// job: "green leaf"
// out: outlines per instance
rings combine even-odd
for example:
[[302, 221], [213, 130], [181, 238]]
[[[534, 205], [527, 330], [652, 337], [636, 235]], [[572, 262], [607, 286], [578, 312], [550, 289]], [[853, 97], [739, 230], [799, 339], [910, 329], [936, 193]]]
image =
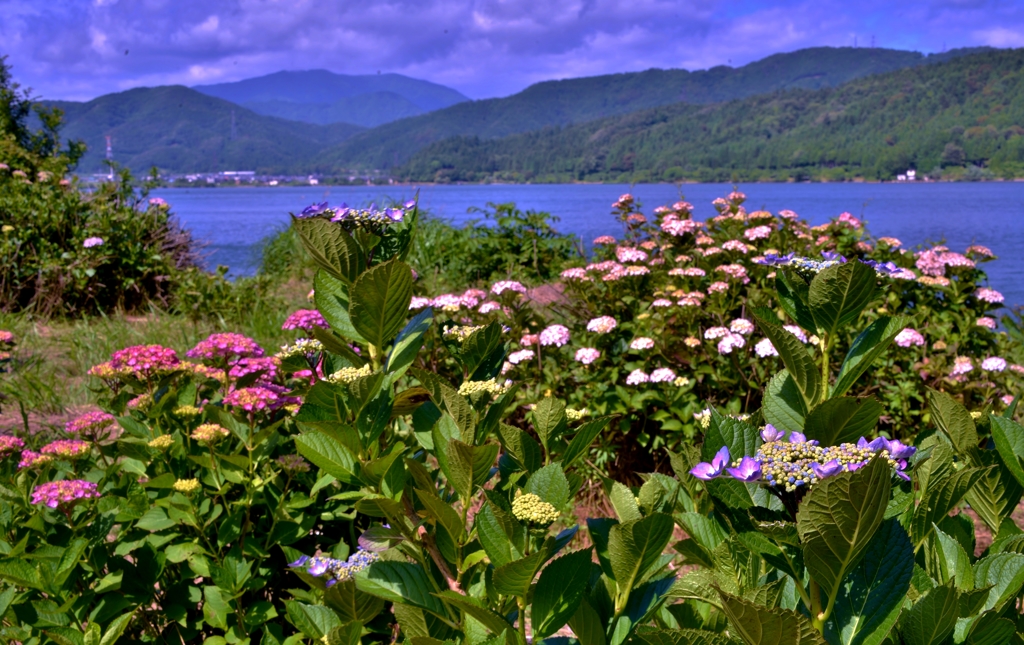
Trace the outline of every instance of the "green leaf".
[[593, 442], [602, 432], [610, 421], [610, 417], [603, 417], [586, 422], [577, 429], [575, 434], [560, 458], [564, 468], [568, 468], [576, 461], [587, 453], [590, 446]]
[[576, 611], [587, 588], [591, 570], [591, 548], [566, 554], [547, 565], [541, 573], [532, 601], [531, 618], [534, 638], [544, 638], [554, 633], [567, 623]]
[[973, 623], [966, 640], [964, 641], [965, 645], [1002, 645], [1012, 642], [1013, 636], [1016, 631], [1014, 623], [1007, 618], [999, 617], [998, 612], [988, 612], [978, 617]]
[[856, 382], [859, 378], [886, 349], [898, 333], [907, 325], [908, 320], [905, 316], [887, 317], [883, 316], [869, 325], [852, 343], [836, 378], [830, 396], [835, 397], [844, 395]]
[[512, 456], [523, 469], [531, 473], [539, 469], [544, 461], [541, 447], [528, 433], [511, 425], [501, 424], [498, 430], [507, 453]]
[[422, 311], [409, 321], [399, 334], [389, 355], [385, 369], [389, 373], [393, 374], [395, 378], [404, 374], [415, 360], [422, 346], [423, 336], [429, 328], [433, 320], [431, 307]]
[[560, 510], [565, 506], [569, 499], [570, 493], [570, 486], [560, 463], [556, 462], [539, 469], [531, 475], [523, 489], [524, 493], [533, 493], [549, 504]]
[[365, 272], [352, 285], [349, 313], [353, 325], [359, 334], [375, 347], [382, 349], [404, 326], [412, 296], [413, 281], [410, 267], [397, 259], [392, 259]]
[[646, 627], [640, 627], [636, 633], [636, 638], [649, 645], [731, 645], [735, 642], [726, 635], [700, 629], [677, 629], [669, 630]]
[[609, 494], [609, 500], [613, 507], [620, 522], [627, 522], [640, 520], [643, 516], [640, 512], [636, 497], [630, 489], [624, 485], [615, 481]]
[[359, 591], [356, 586], [354, 580], [344, 580], [327, 589], [324, 595], [324, 602], [335, 611], [345, 623], [356, 621], [363, 623], [369, 622], [384, 609], [385, 603], [381, 598]]
[[941, 431], [949, 438], [958, 455], [966, 456], [974, 452], [978, 445], [978, 437], [975, 424], [967, 409], [946, 393], [928, 387], [926, 397], [932, 418]]
[[534, 427], [546, 451], [551, 448], [551, 442], [567, 429], [567, 420], [564, 403], [551, 397], [547, 397], [539, 402], [533, 410], [532, 416]]
[[569, 619], [569, 625], [581, 645], [606, 645], [605, 629], [600, 617], [587, 600], [583, 599], [574, 615]]
[[728, 538], [728, 533], [715, 518], [693, 512], [687, 512], [675, 515], [677, 521], [691, 538], [707, 551], [712, 552]]
[[746, 422], [722, 415], [716, 410], [710, 407], [711, 417], [701, 450], [702, 458], [706, 461], [711, 461], [722, 446], [728, 447], [732, 459], [738, 459], [745, 455], [754, 455], [763, 442], [756, 428]]
[[1016, 553], [1002, 553], [985, 557], [974, 564], [974, 578], [976, 588], [981, 589], [992, 585], [981, 611], [993, 609], [1001, 610], [1005, 604], [1016, 596], [1024, 585], [1024, 555]]
[[346, 446], [336, 439], [322, 432], [315, 431], [304, 433], [296, 437], [294, 441], [298, 452], [326, 473], [345, 483], [352, 484], [360, 484], [360, 479], [356, 474], [360, 466], [355, 456]]
[[991, 432], [997, 450], [1002, 458], [1003, 462], [1020, 484], [1024, 486], [1024, 428], [1010, 419], [991, 415]]
[[292, 225], [304, 247], [316, 264], [335, 278], [349, 284], [355, 281], [360, 272], [366, 267], [366, 261], [359, 246], [347, 231], [340, 225], [320, 217], [300, 219], [293, 217]]
[[811, 280], [808, 297], [808, 305], [819, 333], [834, 337], [839, 329], [856, 321], [862, 311], [876, 296], [876, 278], [874, 269], [858, 261], [851, 261], [823, 269]]
[[325, 271], [321, 270], [316, 273], [314, 279], [314, 302], [318, 310], [334, 331], [351, 340], [361, 340], [361, 337], [352, 324], [349, 314], [349, 297], [345, 283], [333, 277]]
[[43, 632], [58, 645], [84, 645], [84, 635], [76, 628], [55, 626], [44, 629]]
[[357, 590], [382, 598], [387, 602], [408, 604], [441, 616], [445, 616], [444, 607], [440, 600], [431, 594], [435, 591], [427, 574], [420, 565], [405, 562], [387, 561], [376, 561], [355, 576]]
[[316, 605], [311, 605], [297, 601], [286, 601], [285, 605], [288, 619], [291, 623], [310, 639], [319, 640], [326, 636], [333, 629], [341, 626], [341, 622], [332, 610], [327, 607]]
[[469, 503], [473, 490], [474, 447], [455, 439], [449, 439], [447, 447], [447, 475], [451, 486], [465, 503]]
[[805, 330], [812, 332], [817, 328], [814, 319], [808, 304], [809, 286], [803, 279], [791, 272], [780, 268], [776, 273], [775, 283], [778, 299], [785, 312], [801, 327]]
[[[634, 586], [641, 583], [660, 559], [661, 555], [671, 538], [674, 523], [668, 515], [658, 513], [647, 517], [642, 520], [618, 524], [611, 527], [608, 539], [608, 550], [610, 563], [618, 589], [623, 591], [627, 595]], [[621, 593], [616, 603], [617, 609], [624, 605], [625, 597]]]
[[901, 616], [899, 623], [905, 645], [939, 645], [953, 631], [958, 615], [959, 593], [949, 583], [930, 590]]
[[876, 425], [883, 411], [882, 407], [874, 398], [835, 397], [824, 401], [815, 407], [806, 418], [804, 432], [808, 439], [818, 440], [822, 446], [834, 446], [847, 442], [856, 442], [858, 438], [869, 435]]
[[888, 520], [881, 525], [866, 549], [863, 559], [842, 582], [832, 614], [838, 643], [842, 645], [878, 645], [883, 642], [896, 622], [909, 589], [914, 565], [913, 548], [906, 532], [896, 520]]
[[114, 645], [119, 640], [126, 630], [135, 612], [130, 612], [117, 617], [109, 623], [100, 640], [98, 645]]
[[883, 519], [891, 487], [891, 469], [884, 460], [876, 458], [855, 472], [844, 472], [821, 481], [812, 488], [801, 503], [797, 516], [797, 526], [803, 546], [805, 564], [812, 577], [831, 598], [837, 593], [841, 582], [860, 559]]
[[479, 539], [491, 562], [497, 568], [521, 557], [522, 553], [514, 544], [525, 541], [525, 530], [520, 523], [513, 519], [510, 512], [506, 512], [489, 501], [475, 517], [474, 524]]
[[502, 616], [486, 606], [484, 602], [476, 598], [460, 594], [450, 590], [446, 590], [435, 594], [440, 599], [459, 608], [462, 612], [478, 621], [493, 634], [501, 634], [509, 629], [513, 629], [512, 625]]
[[498, 593], [522, 598], [526, 597], [537, 571], [546, 559], [546, 552], [538, 551], [530, 555], [503, 565], [495, 569], [493, 576], [494, 588]]
[[964, 468], [957, 471], [954, 466], [950, 449], [943, 445], [937, 445], [932, 451], [929, 461], [932, 465], [925, 490], [921, 496], [921, 501], [914, 511], [910, 526], [910, 535], [917, 551], [930, 534], [934, 526], [949, 514], [960, 502], [973, 485], [985, 474], [985, 470], [973, 468]]
[[812, 408], [822, 397], [823, 386], [820, 381], [819, 369], [811, 355], [798, 338], [778, 324], [777, 319], [772, 311], [766, 308], [756, 308], [752, 312], [758, 326], [776, 349], [808, 409]]
[[342, 626], [336, 627], [330, 630], [330, 632], [326, 635], [327, 645], [359, 645], [363, 627], [360, 622], [352, 622]]
[[974, 578], [970, 557], [958, 541], [935, 526], [934, 531], [936, 537], [938, 573], [940, 582], [945, 583], [952, 579], [957, 589], [961, 591], [970, 591], [974, 589]]
[[722, 609], [735, 629], [736, 634], [748, 645], [828, 645], [819, 632], [814, 628], [806, 617], [794, 611], [783, 609], [769, 609], [723, 592], [719, 592], [722, 602]]
[[764, 393], [762, 410], [766, 421], [781, 429], [795, 431], [803, 431], [807, 411], [807, 405], [797, 387], [796, 383], [787, 370], [783, 369], [772, 377]]
[[988, 467], [987, 471], [966, 493], [965, 500], [995, 535], [998, 531], [1003, 520], [1011, 515], [1020, 501], [1024, 490], [1010, 471], [1004, 464], [997, 452], [992, 450], [980, 450], [974, 452], [973, 461], [980, 467]]

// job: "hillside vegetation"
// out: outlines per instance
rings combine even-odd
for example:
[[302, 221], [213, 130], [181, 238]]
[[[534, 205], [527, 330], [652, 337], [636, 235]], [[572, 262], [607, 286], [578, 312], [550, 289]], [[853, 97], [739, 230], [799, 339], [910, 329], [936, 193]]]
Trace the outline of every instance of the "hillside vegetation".
[[708, 106], [677, 104], [563, 128], [556, 127], [491, 141], [479, 136], [449, 138], [418, 152], [397, 174], [411, 180], [584, 180], [671, 181], [683, 179], [705, 181], [802, 179], [812, 177], [839, 179], [858, 177], [889, 179], [909, 168], [951, 174], [1018, 176], [1024, 174], [1024, 50], [998, 50], [855, 80], [839, 87], [814, 90], [789, 90]]
[[397, 74], [343, 75], [324, 70], [286, 71], [236, 82], [196, 86], [197, 91], [241, 105], [261, 114], [317, 124], [348, 123], [369, 127], [443, 108], [469, 99], [454, 89], [434, 83]]
[[47, 104], [63, 110], [65, 124], [61, 133], [69, 140], [82, 140], [88, 148], [77, 169], [82, 173], [105, 171], [105, 135], [113, 136], [114, 161], [136, 172], [144, 172], [153, 167], [172, 172], [207, 172], [244, 169], [265, 172], [301, 172], [310, 155], [351, 136], [362, 129], [356, 125], [341, 123], [324, 126], [297, 122], [261, 115], [224, 100], [212, 97], [182, 86], [166, 86], [153, 88], [139, 88], [120, 93], [105, 95], [84, 103], [54, 101]]
[[676, 103], [709, 104], [794, 88], [812, 89], [837, 86], [857, 78], [956, 57], [973, 50], [958, 50], [939, 55], [925, 56], [916, 52], [880, 49], [819, 47], [775, 55], [739, 68], [722, 66], [698, 71], [653, 69], [645, 71], [538, 83], [511, 97], [462, 103], [428, 114], [393, 122], [360, 134], [319, 156], [317, 167], [326, 169], [338, 166], [360, 165], [375, 168], [389, 168], [404, 162], [420, 149], [434, 142], [454, 136], [475, 136], [484, 139], [497, 138], [554, 126], [564, 126]]

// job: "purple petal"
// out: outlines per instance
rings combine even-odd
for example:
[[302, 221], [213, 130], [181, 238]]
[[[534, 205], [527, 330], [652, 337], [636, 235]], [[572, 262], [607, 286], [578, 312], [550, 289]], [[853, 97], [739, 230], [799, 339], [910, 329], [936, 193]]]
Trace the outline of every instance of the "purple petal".
[[762, 439], [766, 442], [773, 442], [781, 440], [784, 436], [786, 432], [778, 430], [771, 424], [767, 424], [761, 432]]
[[805, 434], [798, 432], [793, 431], [789, 437], [789, 443], [806, 443], [807, 441]]
[[824, 479], [837, 474], [842, 471], [842, 467], [838, 460], [833, 459], [824, 464], [812, 463], [812, 470], [819, 479]]
[[730, 454], [727, 446], [723, 446], [716, 454], [712, 460], [712, 465], [717, 469], [719, 474], [720, 474], [725, 467], [730, 461]]
[[735, 468], [728, 468], [726, 472], [735, 479], [746, 482], [751, 482], [759, 480], [761, 476], [760, 464], [752, 458], [746, 456], [741, 459], [739, 466]]
[[705, 462], [701, 462], [690, 470], [690, 474], [698, 479], [707, 480], [715, 479], [717, 477], [722, 473], [721, 469], [716, 469], [712, 464]]
[[311, 558], [307, 555], [302, 555], [295, 561], [288, 564], [289, 567], [301, 567]]
[[883, 437], [878, 437], [867, 444], [867, 448], [874, 451], [888, 450], [889, 446], [888, 440]]
[[868, 443], [866, 439], [862, 436], [862, 437], [858, 439], [857, 444], [856, 444], [858, 448], [863, 449], [867, 448], [868, 447]]

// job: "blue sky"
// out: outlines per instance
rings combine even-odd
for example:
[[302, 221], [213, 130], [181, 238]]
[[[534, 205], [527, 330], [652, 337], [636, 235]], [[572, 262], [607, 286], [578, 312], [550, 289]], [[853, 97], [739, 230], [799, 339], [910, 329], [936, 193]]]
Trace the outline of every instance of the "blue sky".
[[42, 97], [81, 100], [132, 87], [177, 84], [193, 85], [238, 80], [284, 69], [326, 69], [347, 74], [400, 73], [452, 86], [472, 98], [502, 97], [544, 80], [659, 68], [701, 69], [721, 64], [741, 65], [774, 53], [814, 46], [869, 46], [873, 36], [876, 46], [930, 52], [969, 46], [1024, 47], [1024, 0], [734, 0], [371, 0], [320, 2], [291, 0], [0, 0], [0, 54], [7, 54], [16, 79]]

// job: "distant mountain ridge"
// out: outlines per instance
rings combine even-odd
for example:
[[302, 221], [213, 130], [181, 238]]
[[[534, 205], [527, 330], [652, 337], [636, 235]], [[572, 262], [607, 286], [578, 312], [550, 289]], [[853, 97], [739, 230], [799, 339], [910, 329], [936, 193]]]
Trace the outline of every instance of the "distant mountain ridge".
[[382, 169], [402, 164], [420, 149], [432, 143], [454, 136], [473, 136], [490, 139], [552, 127], [564, 126], [676, 103], [704, 104], [715, 103], [787, 89], [814, 89], [837, 86], [858, 78], [924, 64], [941, 62], [987, 49], [964, 49], [926, 56], [918, 52], [885, 49], [817, 47], [774, 55], [738, 68], [721, 66], [699, 71], [653, 69], [645, 71], [537, 83], [510, 97], [462, 103], [430, 113], [392, 122], [361, 133], [322, 154], [315, 162], [315, 167], [325, 170], [339, 166], [359, 166]]
[[196, 91], [241, 105], [261, 114], [319, 124], [342, 122], [371, 127], [395, 120], [444, 108], [470, 100], [454, 89], [434, 83], [397, 74], [346, 75], [320, 70], [284, 71], [235, 82], [194, 86]]
[[317, 125], [264, 116], [224, 100], [202, 94], [184, 86], [165, 86], [153, 88], [140, 88], [102, 96], [87, 102], [47, 101], [48, 105], [60, 108], [65, 114], [62, 138], [84, 140], [88, 150], [77, 168], [82, 173], [105, 171], [105, 136], [112, 136], [114, 161], [140, 174], [154, 166], [169, 172], [212, 172], [228, 170], [254, 170], [271, 173], [301, 172], [311, 155], [362, 130], [359, 126], [348, 124]]

